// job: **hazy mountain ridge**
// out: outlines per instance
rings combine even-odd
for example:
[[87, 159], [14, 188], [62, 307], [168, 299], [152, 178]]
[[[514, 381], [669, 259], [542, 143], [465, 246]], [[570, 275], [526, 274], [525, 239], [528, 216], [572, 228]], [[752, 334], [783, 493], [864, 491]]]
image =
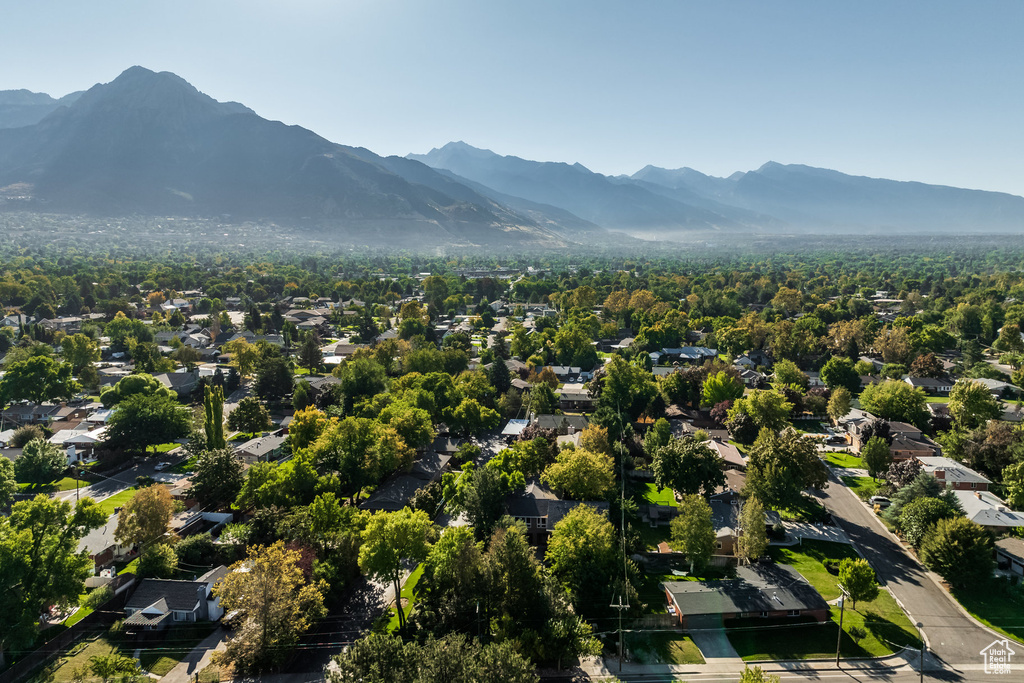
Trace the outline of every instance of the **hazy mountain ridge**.
[[[306, 129], [263, 119], [242, 104], [217, 102], [174, 74], [132, 67], [110, 83], [96, 85], [67, 106], [60, 106], [32, 126], [0, 130], [0, 189], [0, 202], [5, 195], [10, 208], [117, 215], [210, 215], [317, 223], [335, 230], [370, 230], [379, 223], [383, 243], [419, 235], [443, 242], [485, 244], [524, 240], [558, 242], [562, 237], [420, 163], [401, 159], [386, 160], [365, 149], [337, 145]], [[419, 227], [405, 229], [405, 222]]]
[[454, 142], [412, 158], [513, 195], [558, 206], [605, 227], [674, 238], [684, 231], [705, 229], [751, 231], [821, 231], [866, 230], [876, 232], [957, 231], [972, 232], [1024, 230], [1024, 198], [1008, 194], [849, 175], [837, 171], [801, 165], [786, 165], [770, 162], [753, 171], [735, 173], [726, 178], [710, 176], [690, 168], [670, 169], [647, 166], [631, 176], [610, 177], [591, 172], [579, 164], [533, 162], [474, 148], [462, 142]]
[[61, 106], [68, 106], [81, 96], [82, 91], [71, 93], [61, 98], [56, 99], [45, 93], [38, 93], [23, 89], [0, 91], [0, 128], [13, 128], [34, 125]]

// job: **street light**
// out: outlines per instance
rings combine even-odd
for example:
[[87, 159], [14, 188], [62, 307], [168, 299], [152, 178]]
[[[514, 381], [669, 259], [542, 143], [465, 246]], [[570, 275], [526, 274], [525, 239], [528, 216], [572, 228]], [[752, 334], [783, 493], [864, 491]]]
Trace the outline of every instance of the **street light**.
[[837, 584], [841, 592], [841, 595], [838, 601], [841, 610], [840, 614], [839, 627], [837, 637], [836, 660], [836, 666], [839, 667], [840, 655], [840, 649], [842, 634], [843, 633], [842, 628], [845, 604], [845, 600], [848, 594], [844, 587], [840, 584]]

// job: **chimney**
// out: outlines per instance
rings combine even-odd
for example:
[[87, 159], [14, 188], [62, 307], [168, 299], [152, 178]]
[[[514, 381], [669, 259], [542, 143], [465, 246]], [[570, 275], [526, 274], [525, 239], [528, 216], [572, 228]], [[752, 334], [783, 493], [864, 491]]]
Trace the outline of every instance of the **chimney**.
[[979, 491], [975, 491], [974, 493], [977, 499], [978, 498], [980, 500], [982, 499], [981, 492]]

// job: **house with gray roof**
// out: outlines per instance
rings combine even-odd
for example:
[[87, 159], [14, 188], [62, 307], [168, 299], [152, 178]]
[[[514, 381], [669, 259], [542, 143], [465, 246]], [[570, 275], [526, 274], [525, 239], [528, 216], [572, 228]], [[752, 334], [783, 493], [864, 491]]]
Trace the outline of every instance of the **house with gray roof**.
[[579, 501], [563, 500], [554, 492], [536, 483], [527, 484], [526, 490], [513, 493], [506, 497], [505, 504], [507, 514], [526, 524], [528, 540], [532, 545], [545, 546], [555, 525], [574, 508], [580, 505], [586, 505], [606, 514], [610, 505], [605, 501]]
[[281, 430], [271, 433], [265, 433], [258, 437], [247, 441], [235, 448], [235, 456], [241, 459], [243, 463], [250, 466], [258, 462], [268, 462], [278, 460], [283, 452], [283, 444], [286, 437]]
[[219, 597], [212, 596], [212, 589], [216, 581], [229, 573], [228, 568], [222, 565], [191, 581], [156, 579], [143, 579], [125, 605], [126, 617], [124, 624], [128, 632], [152, 631], [164, 629], [173, 624], [184, 624], [202, 621], [217, 621], [224, 613], [219, 604]]
[[737, 568], [737, 578], [717, 581], [667, 581], [662, 584], [671, 614], [676, 617], [681, 629], [721, 628], [725, 620], [750, 620], [749, 626], [756, 626], [758, 619], [778, 618], [822, 622], [829, 620], [829, 606], [822, 596], [793, 568], [775, 564], [754, 564]]

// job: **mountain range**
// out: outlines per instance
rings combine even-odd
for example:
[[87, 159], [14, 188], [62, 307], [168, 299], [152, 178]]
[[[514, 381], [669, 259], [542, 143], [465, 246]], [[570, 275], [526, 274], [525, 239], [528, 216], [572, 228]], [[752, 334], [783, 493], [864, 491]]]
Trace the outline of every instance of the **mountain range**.
[[271, 220], [285, 229], [312, 230], [326, 239], [410, 246], [475, 245], [502, 246], [615, 242], [634, 237], [681, 241], [703, 233], [998, 232], [1024, 229], [1024, 198], [1007, 194], [853, 176], [830, 170], [769, 162], [757, 169], [720, 179], [686, 167], [672, 170], [648, 166], [630, 176], [605, 176], [577, 164], [531, 161], [453, 142], [422, 155], [382, 157], [366, 149], [334, 143], [307, 129], [264, 119], [240, 103], [215, 101], [174, 74], [132, 67], [112, 81], [59, 99], [23, 90], [0, 92], [0, 208], [109, 216], [156, 215], [211, 216], [234, 220]]

